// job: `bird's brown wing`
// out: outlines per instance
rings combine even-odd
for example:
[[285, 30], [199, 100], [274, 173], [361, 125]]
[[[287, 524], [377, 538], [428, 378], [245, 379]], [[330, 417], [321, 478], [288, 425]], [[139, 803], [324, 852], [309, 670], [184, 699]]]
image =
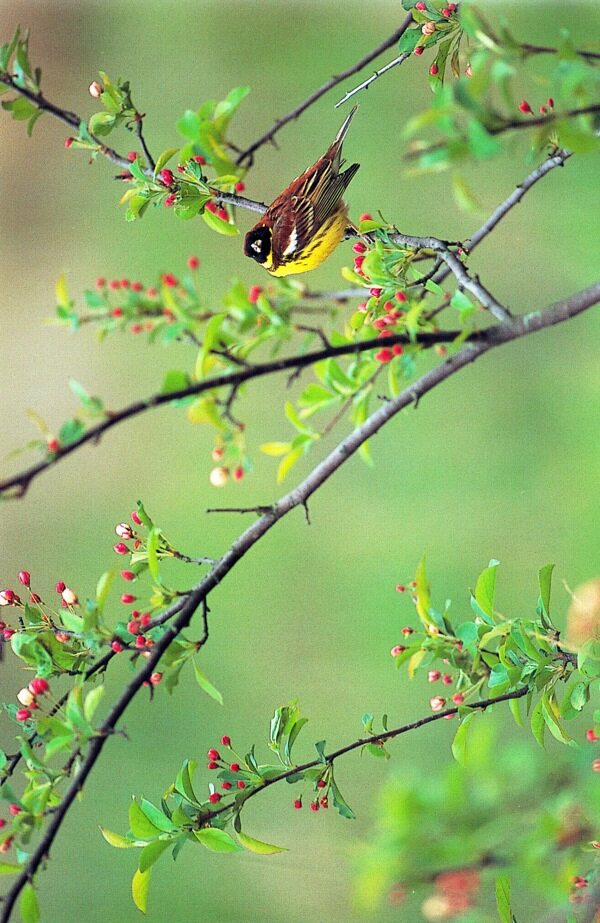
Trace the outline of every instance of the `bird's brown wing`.
[[290, 260], [305, 248], [319, 229], [337, 209], [342, 199], [345, 189], [360, 166], [355, 163], [341, 174], [337, 172], [330, 158], [326, 155], [316, 165], [295, 181], [296, 189], [289, 189], [285, 198], [273, 203], [270, 209], [273, 221], [272, 248], [274, 259], [277, 265]]

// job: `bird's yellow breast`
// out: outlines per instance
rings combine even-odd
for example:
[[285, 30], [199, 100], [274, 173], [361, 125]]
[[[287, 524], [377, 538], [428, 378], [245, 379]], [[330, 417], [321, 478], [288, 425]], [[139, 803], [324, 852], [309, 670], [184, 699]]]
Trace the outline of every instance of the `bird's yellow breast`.
[[272, 267], [272, 256], [263, 265], [272, 276], [283, 276], [310, 271], [320, 265], [337, 247], [344, 237], [347, 224], [347, 207], [342, 207], [329, 218], [319, 229], [306, 246], [289, 260], [274, 268]]

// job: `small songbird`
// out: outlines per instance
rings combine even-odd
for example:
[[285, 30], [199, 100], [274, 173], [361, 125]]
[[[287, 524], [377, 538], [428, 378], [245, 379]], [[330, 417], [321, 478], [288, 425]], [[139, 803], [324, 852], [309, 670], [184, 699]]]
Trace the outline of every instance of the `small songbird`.
[[292, 182], [272, 203], [259, 221], [245, 236], [244, 253], [262, 265], [271, 275], [282, 276], [306, 272], [318, 266], [332, 253], [344, 237], [348, 222], [347, 216], [348, 208], [342, 199], [345, 190], [359, 168], [356, 162], [340, 173], [342, 145], [357, 107], [356, 105], [345, 120], [332, 144], [320, 159]]

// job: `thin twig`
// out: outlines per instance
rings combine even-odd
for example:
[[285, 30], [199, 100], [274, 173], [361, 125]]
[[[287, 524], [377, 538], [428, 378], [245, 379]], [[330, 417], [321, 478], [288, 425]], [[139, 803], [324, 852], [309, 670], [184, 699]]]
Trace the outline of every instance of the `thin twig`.
[[155, 162], [147, 146], [143, 132], [143, 120], [146, 114], [139, 113], [136, 109], [135, 120], [135, 131], [145, 156], [152, 171], [155, 169]]
[[[238, 537], [213, 568], [180, 603], [181, 609], [152, 649], [148, 657], [117, 700], [89, 745], [88, 751], [47, 828], [5, 897], [0, 918], [0, 923], [7, 923], [20, 893], [46, 859], [53, 843], [75, 799], [100, 756], [105, 743], [113, 734], [118, 722], [139, 690], [158, 665], [161, 657], [172, 642], [190, 622], [195, 612], [224, 578], [257, 542], [280, 520], [297, 507], [305, 507], [310, 497], [370, 438], [403, 409], [491, 349], [575, 317], [600, 301], [600, 282], [554, 305], [543, 311], [533, 312], [490, 329], [488, 340], [467, 344], [459, 351], [379, 408], [360, 426], [339, 443], [337, 447], [311, 471], [304, 481], [280, 499]], [[332, 754], [335, 759], [355, 746], [350, 745]], [[428, 723], [436, 716], [428, 716], [415, 726]], [[389, 732], [377, 738], [383, 742]]]
[[335, 104], [335, 108], [339, 108], [356, 94], [364, 89], [368, 89], [370, 85], [394, 67], [400, 65], [411, 56], [409, 52], [404, 52], [389, 62], [382, 68], [376, 71], [368, 78], [360, 84], [351, 90], [347, 92], [343, 98]]
[[360, 71], [381, 54], [396, 43], [412, 23], [412, 14], [408, 13], [399, 28], [387, 39], [359, 61], [338, 75], [333, 77], [314, 92], [286, 115], [276, 120], [270, 129], [261, 136], [239, 155], [236, 164], [241, 165], [248, 160], [248, 166], [252, 165], [255, 152], [266, 143], [272, 141], [276, 133], [285, 125], [291, 121], [296, 119], [313, 104], [330, 90], [349, 77]]
[[[600, 112], [600, 104], [594, 104], [564, 112], [553, 111], [542, 115], [524, 119], [504, 119], [492, 124], [483, 124], [489, 135], [497, 136], [511, 130], [520, 130], [547, 124], [551, 124], [558, 121], [575, 118], [579, 116]], [[446, 141], [440, 141], [423, 148], [415, 148], [408, 151], [403, 157], [407, 160], [413, 160], [441, 149], [446, 145]]]

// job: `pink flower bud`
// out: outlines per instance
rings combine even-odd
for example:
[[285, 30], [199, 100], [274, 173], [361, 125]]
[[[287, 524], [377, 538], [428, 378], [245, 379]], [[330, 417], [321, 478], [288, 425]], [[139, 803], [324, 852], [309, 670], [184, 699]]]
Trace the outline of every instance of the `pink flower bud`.
[[445, 707], [446, 703], [446, 699], [441, 696], [435, 696], [430, 699], [430, 705], [431, 709], [435, 712], [440, 711]]
[[[421, 30], [422, 34], [427, 35], [432, 35], [436, 31], [435, 22], [429, 21], [422, 25]], [[416, 53], [416, 48], [415, 51]]]
[[518, 107], [519, 110], [523, 113], [527, 114], [531, 114], [532, 113], [532, 109], [528, 101], [524, 100], [522, 100]]
[[161, 181], [164, 185], [168, 187], [172, 185], [174, 180], [174, 176], [171, 170], [165, 168], [160, 171], [159, 176]]
[[398, 644], [398, 645], [393, 646], [390, 652], [390, 653], [392, 657], [396, 657], [402, 654], [406, 649], [406, 647], [402, 645]]
[[254, 285], [249, 288], [248, 295], [248, 301], [252, 304], [256, 303], [263, 290], [261, 286]]
[[119, 524], [115, 527], [115, 531], [117, 535], [125, 540], [129, 540], [134, 538], [134, 533], [132, 529], [128, 524], [123, 522]]
[[104, 90], [103, 85], [98, 81], [94, 81], [89, 85], [88, 90], [90, 96], [97, 99], [101, 96]]
[[31, 718], [31, 714], [30, 710], [26, 708], [16, 710], [16, 720], [20, 722], [24, 722]]
[[419, 45], [414, 49], [414, 53], [417, 57], [418, 56], [422, 55], [424, 51], [424, 47]]
[[122, 643], [116, 640], [114, 640], [111, 644], [111, 648], [114, 653], [118, 653], [123, 651], [124, 647]]
[[63, 600], [67, 606], [74, 606], [78, 604], [78, 598], [76, 594], [73, 590], [66, 586], [61, 595]]
[[31, 707], [35, 702], [35, 697], [31, 691], [27, 688], [23, 688], [18, 692], [16, 697], [20, 704], [27, 708]]
[[28, 571], [23, 570], [19, 572], [18, 577], [19, 582], [24, 586], [28, 588], [30, 587], [30, 583], [31, 579], [30, 574]]
[[118, 543], [113, 546], [113, 550], [120, 555], [125, 555], [129, 553], [128, 546], [123, 543]]
[[465, 698], [463, 694], [459, 692], [457, 692], [452, 696], [452, 700], [454, 704], [459, 705], [463, 703]]
[[388, 363], [393, 359], [394, 355], [391, 349], [385, 348], [375, 353], [374, 358], [378, 361], [382, 363]]
[[69, 633], [62, 631], [56, 631], [55, 636], [56, 640], [60, 643], [67, 643], [70, 639]]
[[441, 673], [437, 670], [430, 670], [427, 675], [428, 682], [432, 683], [437, 681], [441, 678]]
[[[138, 511], [132, 511], [130, 517], [133, 522], [137, 525], [141, 525], [143, 523], [142, 522], [137, 512]], [[148, 293], [149, 295], [150, 291], [150, 289]]]

